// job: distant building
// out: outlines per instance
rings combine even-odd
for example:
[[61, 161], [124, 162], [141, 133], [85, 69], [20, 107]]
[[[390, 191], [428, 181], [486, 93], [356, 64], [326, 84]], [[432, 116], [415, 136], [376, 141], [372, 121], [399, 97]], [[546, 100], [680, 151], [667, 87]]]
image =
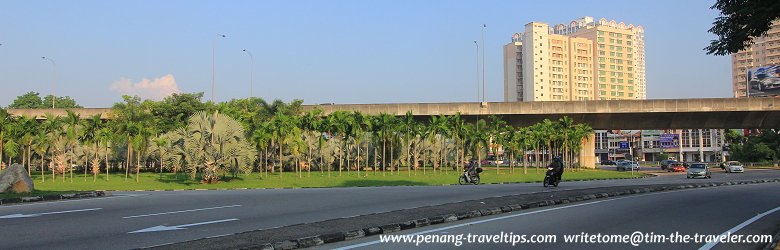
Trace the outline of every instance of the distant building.
[[[504, 102], [526, 101], [614, 100], [646, 100], [646, 84], [644, 30], [641, 26], [636, 26], [602, 18], [597, 21], [588, 16], [571, 21], [568, 25], [560, 24], [552, 26], [541, 22], [531, 22], [525, 25], [523, 32], [513, 34], [512, 41], [503, 47], [504, 57]], [[596, 131], [592, 141], [595, 155], [598, 160], [633, 158], [644, 161], [660, 161], [660, 154], [666, 154], [673, 158], [688, 161], [718, 161], [723, 154], [722, 148], [723, 130], [711, 129], [684, 129], [680, 130], [658, 130], [638, 131], [602, 130]], [[661, 135], [677, 134], [677, 147], [663, 146]]]
[[751, 69], [763, 66], [780, 65], [780, 20], [776, 20], [772, 24], [768, 33], [764, 36], [754, 38], [754, 44], [747, 49], [731, 55], [732, 67], [732, 71], [733, 97], [747, 97], [748, 91], [747, 80], [748, 76], [747, 71]]
[[644, 43], [644, 31], [641, 26], [627, 25], [622, 22], [608, 21], [603, 18], [596, 23], [592, 17], [584, 17], [573, 21], [568, 25], [559, 24], [553, 27], [541, 22], [533, 22], [526, 24], [523, 33], [516, 33], [509, 44], [504, 46], [504, 67], [505, 71], [504, 92], [504, 101], [546, 101], [646, 99], [646, 89]]

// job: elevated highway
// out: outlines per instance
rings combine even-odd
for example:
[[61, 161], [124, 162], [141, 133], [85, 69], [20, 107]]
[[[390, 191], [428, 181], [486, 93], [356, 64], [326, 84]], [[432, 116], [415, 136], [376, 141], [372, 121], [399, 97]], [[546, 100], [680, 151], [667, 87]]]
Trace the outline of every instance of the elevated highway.
[[[569, 116], [579, 123], [586, 123], [595, 129], [665, 129], [698, 128], [728, 129], [732, 128], [759, 129], [780, 128], [780, 98], [712, 98], [710, 99], [670, 99], [636, 100], [584, 101], [539, 102], [439, 103], [369, 104], [303, 105], [304, 110], [321, 109], [325, 115], [338, 111], [357, 111], [374, 115], [382, 113], [401, 116], [410, 110], [417, 120], [436, 115], [453, 115], [459, 112], [465, 119], [472, 121], [479, 117], [491, 115], [499, 116], [515, 126], [526, 126], [548, 119], [558, 119], [564, 116]], [[47, 113], [60, 116], [66, 115], [65, 109], [9, 109], [12, 115], [24, 115], [44, 120]], [[84, 118], [97, 114], [106, 119], [111, 119], [111, 108], [84, 108], [71, 110]]]

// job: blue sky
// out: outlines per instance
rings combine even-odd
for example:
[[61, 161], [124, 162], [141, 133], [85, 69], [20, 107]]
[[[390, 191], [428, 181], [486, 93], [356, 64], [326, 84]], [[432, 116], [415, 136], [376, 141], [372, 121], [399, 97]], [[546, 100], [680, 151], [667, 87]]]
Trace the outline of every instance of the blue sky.
[[[216, 101], [250, 96], [250, 57], [241, 50], [248, 49], [254, 56], [254, 95], [267, 99], [304, 99], [306, 103], [383, 103], [476, 101], [476, 58], [473, 40], [480, 40], [480, 26], [487, 23], [485, 36], [487, 101], [503, 101], [503, 80], [502, 47], [529, 22], [565, 23], [585, 15], [641, 25], [645, 28], [648, 92], [648, 99], [676, 98], [731, 97], [730, 58], [705, 55], [702, 49], [715, 37], [707, 32], [718, 13], [709, 8], [715, 0], [581, 1], [554, 0], [546, 1], [411, 0], [333, 1], [92, 1], [78, 0], [66, 1], [4, 0], [0, 13], [0, 106], [7, 106], [17, 96], [29, 91], [51, 94], [54, 78], [57, 95], [69, 95], [85, 107], [105, 107], [121, 100], [122, 93], [136, 93], [148, 98], [158, 98], [172, 91], [205, 92], [205, 100], [211, 95], [212, 43], [216, 40]], [[56, 78], [51, 65], [40, 56], [52, 58], [56, 63]]]

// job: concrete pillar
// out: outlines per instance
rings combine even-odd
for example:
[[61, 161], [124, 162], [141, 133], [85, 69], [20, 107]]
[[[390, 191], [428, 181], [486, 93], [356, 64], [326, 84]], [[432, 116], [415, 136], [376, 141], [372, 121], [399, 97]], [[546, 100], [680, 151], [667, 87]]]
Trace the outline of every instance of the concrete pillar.
[[586, 168], [596, 168], [595, 143], [595, 135], [596, 134], [592, 133], [583, 138], [582, 143], [581, 149], [579, 153], [579, 162], [581, 167]]
[[704, 151], [703, 146], [704, 148], [703, 141], [703, 129], [697, 129], [699, 142], [699, 156], [700, 162], [705, 162], [704, 155]]
[[678, 158], [678, 162], [685, 162], [685, 159], [682, 157], [684, 156], [683, 151], [683, 143], [684, 145], [683, 139], [684, 137], [682, 136], [683, 130], [681, 129], [676, 131], [678, 131], [679, 140], [678, 141], [679, 146], [678, 144], [679, 153], [678, 151], [679, 156]]

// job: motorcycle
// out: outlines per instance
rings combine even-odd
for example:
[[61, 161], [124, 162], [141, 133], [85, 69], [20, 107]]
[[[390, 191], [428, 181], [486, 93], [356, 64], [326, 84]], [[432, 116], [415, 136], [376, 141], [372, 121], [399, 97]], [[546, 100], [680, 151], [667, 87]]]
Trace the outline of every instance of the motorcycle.
[[554, 172], [552, 167], [548, 167], [547, 170], [543, 183], [544, 187], [552, 186], [557, 187], [560, 182], [560, 179], [559, 179], [554, 176]]
[[464, 172], [459, 178], [459, 183], [460, 185], [469, 184], [478, 185], [480, 182], [480, 178], [478, 174], [482, 172], [482, 168], [477, 168], [474, 173], [472, 173], [468, 171], [464, 171]]

